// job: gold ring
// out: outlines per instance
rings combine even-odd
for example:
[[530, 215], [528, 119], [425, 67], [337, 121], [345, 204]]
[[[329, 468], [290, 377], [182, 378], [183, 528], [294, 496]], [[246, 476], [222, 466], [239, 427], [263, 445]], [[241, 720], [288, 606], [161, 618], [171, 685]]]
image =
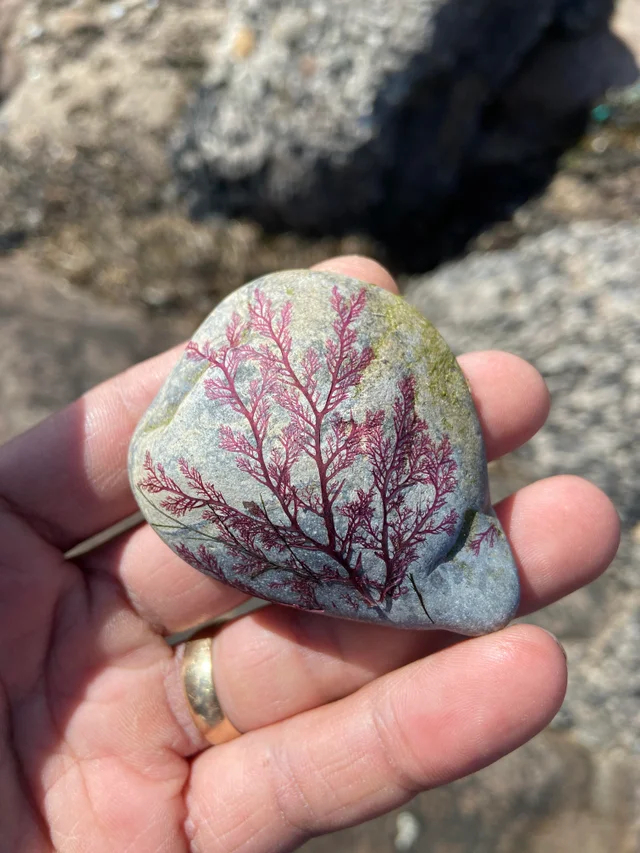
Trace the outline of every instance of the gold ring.
[[215, 690], [212, 665], [212, 655], [213, 635], [189, 640], [185, 644], [182, 665], [182, 678], [187, 702], [193, 721], [206, 740], [213, 745], [221, 744], [239, 737], [241, 733], [232, 724], [223, 712]]

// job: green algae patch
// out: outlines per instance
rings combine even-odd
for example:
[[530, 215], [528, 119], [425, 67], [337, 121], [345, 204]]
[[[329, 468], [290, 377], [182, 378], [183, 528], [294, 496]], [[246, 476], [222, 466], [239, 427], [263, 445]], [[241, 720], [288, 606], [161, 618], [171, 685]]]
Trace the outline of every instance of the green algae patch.
[[407, 374], [416, 375], [416, 406], [419, 411], [432, 411], [436, 408], [441, 429], [447, 432], [460, 448], [465, 461], [465, 468], [473, 469], [484, 456], [482, 440], [469, 387], [454, 354], [438, 331], [422, 314], [400, 297], [370, 285], [370, 309], [373, 320], [370, 341], [375, 357], [365, 373], [362, 385], [356, 389], [356, 396], [366, 395], [369, 391], [365, 384], [371, 385], [383, 381], [390, 363], [403, 364]]

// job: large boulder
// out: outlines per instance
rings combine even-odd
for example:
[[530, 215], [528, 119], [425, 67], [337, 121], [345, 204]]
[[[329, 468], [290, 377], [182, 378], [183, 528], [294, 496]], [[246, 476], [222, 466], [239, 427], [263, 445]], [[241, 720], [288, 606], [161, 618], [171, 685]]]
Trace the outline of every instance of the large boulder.
[[[152, 306], [209, 311], [211, 302], [252, 278], [281, 268], [306, 266], [332, 253], [361, 251], [405, 267], [410, 259], [419, 272], [460, 250], [470, 238], [527, 197], [548, 178], [551, 160], [537, 157], [555, 138], [555, 125], [614, 82], [630, 82], [629, 58], [603, 26], [611, 1], [404, 0], [391, 4], [341, 3], [288, 4], [279, 16], [274, 1], [249, 7], [238, 0], [122, 0], [116, 1], [5, 0], [0, 12], [0, 252], [23, 246], [34, 259], [77, 284], [115, 301], [141, 301]], [[256, 222], [217, 214], [259, 215], [264, 226], [289, 225], [292, 232], [273, 236]], [[194, 211], [213, 214], [200, 223], [190, 217], [185, 193]], [[361, 234], [369, 226], [385, 239], [385, 245]], [[615, 69], [597, 59], [618, 52]], [[249, 127], [251, 142], [235, 137]], [[324, 234], [303, 238], [300, 228]], [[395, 248], [399, 239], [408, 244], [407, 253]]]
[[414, 216], [431, 216], [454, 189], [462, 166], [477, 144], [484, 111], [529, 54], [553, 26], [567, 38], [603, 24], [613, 7], [611, 0], [416, 0], [349, 2], [333, 0], [301, 5], [285, 0], [232, 0], [219, 49], [181, 132], [175, 139], [176, 161], [195, 212], [247, 215], [267, 226], [322, 233], [364, 228], [379, 234], [402, 232]]

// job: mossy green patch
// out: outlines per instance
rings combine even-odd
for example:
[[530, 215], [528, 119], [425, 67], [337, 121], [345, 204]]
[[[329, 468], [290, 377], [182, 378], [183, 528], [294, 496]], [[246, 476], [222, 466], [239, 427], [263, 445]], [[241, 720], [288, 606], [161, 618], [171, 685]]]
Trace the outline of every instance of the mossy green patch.
[[156, 430], [167, 427], [170, 425], [175, 415], [179, 408], [179, 404], [174, 404], [163, 409], [161, 418], [157, 418], [149, 419], [139, 427], [139, 435], [146, 435], [156, 431]]
[[181, 407], [193, 389], [197, 387], [200, 379], [209, 368], [209, 363], [199, 365], [189, 362], [180, 362], [176, 370], [189, 371], [188, 391], [182, 395], [177, 402], [170, 402], [167, 398], [167, 386], [161, 391], [159, 396], [147, 412], [138, 429], [139, 434], [147, 435], [160, 429], [169, 427]]
[[[443, 427], [457, 438], [472, 440], [476, 432], [474, 428], [473, 407], [468, 386], [453, 353], [435, 327], [418, 311], [401, 298], [372, 287], [370, 298], [372, 312], [380, 321], [380, 331], [370, 341], [376, 357], [367, 371], [381, 372], [385, 358], [396, 360], [400, 357], [406, 359], [408, 368], [417, 374], [416, 401], [418, 407], [429, 408], [436, 405], [441, 413]], [[398, 345], [407, 342], [408, 349], [398, 354]]]

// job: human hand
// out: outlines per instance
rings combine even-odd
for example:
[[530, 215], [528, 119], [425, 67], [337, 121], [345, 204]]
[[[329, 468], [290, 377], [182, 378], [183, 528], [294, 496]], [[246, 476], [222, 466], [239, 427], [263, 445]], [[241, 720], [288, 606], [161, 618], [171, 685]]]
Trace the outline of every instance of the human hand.
[[[440, 632], [411, 632], [337, 620], [274, 606], [240, 618], [216, 633], [212, 666], [222, 708], [243, 736], [209, 749], [191, 720], [183, 695], [179, 663], [163, 637], [221, 614], [240, 603], [241, 594], [195, 572], [175, 556], [146, 524], [71, 563], [64, 552], [136, 510], [126, 476], [127, 447], [132, 431], [180, 352], [176, 349], [136, 367], [88, 393], [84, 398], [0, 449], [0, 849], [9, 853], [114, 853], [268, 851], [291, 849], [309, 837], [368, 819], [401, 804], [422, 789], [438, 786], [483, 767], [530, 739], [550, 721], [562, 702], [566, 681], [565, 661], [559, 645], [540, 628], [520, 624], [481, 638], [462, 639]], [[526, 487], [496, 507], [521, 572], [523, 615], [544, 606], [594, 579], [612, 559], [618, 542], [618, 518], [608, 499], [592, 485], [575, 477], [555, 477]], [[471, 353], [461, 358], [481, 419], [489, 458], [500, 457], [529, 439], [545, 421], [549, 399], [541, 376], [521, 359], [503, 353]], [[368, 260], [343, 257], [321, 265], [396, 290], [387, 273]]]

